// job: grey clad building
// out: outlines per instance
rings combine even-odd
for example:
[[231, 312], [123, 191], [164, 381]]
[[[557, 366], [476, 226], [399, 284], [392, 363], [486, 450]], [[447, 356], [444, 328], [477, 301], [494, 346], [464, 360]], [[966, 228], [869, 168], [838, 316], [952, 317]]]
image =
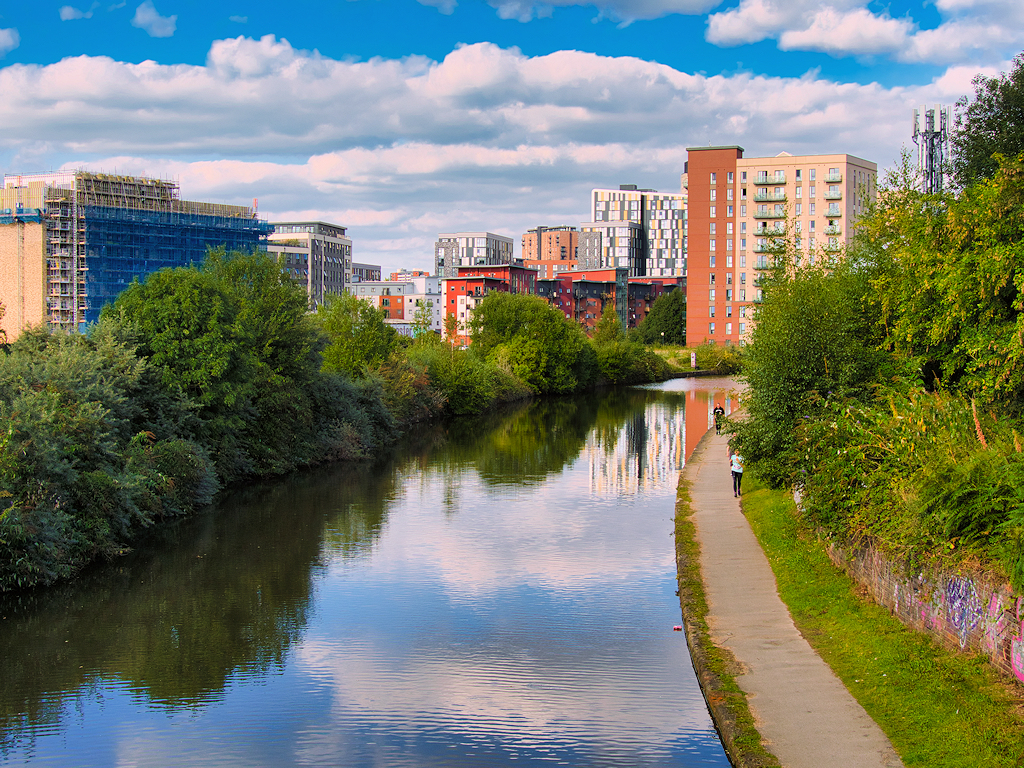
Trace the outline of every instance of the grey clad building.
[[341, 295], [352, 282], [352, 242], [343, 226], [319, 221], [300, 221], [296, 222], [273, 222], [273, 233], [269, 235], [267, 247], [269, 252], [281, 258], [283, 267], [293, 280], [303, 285], [307, 290], [312, 307], [320, 306], [328, 295]]

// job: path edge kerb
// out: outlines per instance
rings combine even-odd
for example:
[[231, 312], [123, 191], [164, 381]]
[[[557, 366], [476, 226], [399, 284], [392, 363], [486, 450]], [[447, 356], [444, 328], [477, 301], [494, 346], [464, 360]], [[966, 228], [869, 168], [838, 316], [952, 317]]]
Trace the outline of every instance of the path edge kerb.
[[695, 536], [695, 527], [690, 518], [694, 511], [690, 500], [688, 472], [698, 470], [711, 433], [710, 428], [700, 439], [679, 477], [675, 510], [675, 545], [678, 592], [686, 639], [693, 667], [714, 724], [730, 761], [735, 768], [768, 768], [781, 765], [773, 754], [765, 747], [761, 735], [756, 729], [747, 702], [746, 695], [735, 682], [733, 671], [740, 671], [732, 654], [711, 641], [706, 618], [708, 612], [701, 569], [699, 545]]

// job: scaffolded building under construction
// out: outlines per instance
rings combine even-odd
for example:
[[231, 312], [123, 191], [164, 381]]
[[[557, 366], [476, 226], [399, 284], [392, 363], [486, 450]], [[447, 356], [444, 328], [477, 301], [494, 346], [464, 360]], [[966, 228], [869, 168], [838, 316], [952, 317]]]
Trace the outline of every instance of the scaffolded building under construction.
[[[202, 262], [211, 246], [243, 251], [264, 247], [272, 226], [257, 217], [254, 208], [180, 200], [178, 184], [165, 180], [74, 171], [4, 177], [0, 198], [0, 298], [8, 312], [3, 324], [11, 338], [27, 325], [45, 321], [51, 329], [80, 330], [98, 318], [100, 310], [133, 281], [160, 269]], [[41, 277], [41, 295], [36, 298], [35, 277]]]

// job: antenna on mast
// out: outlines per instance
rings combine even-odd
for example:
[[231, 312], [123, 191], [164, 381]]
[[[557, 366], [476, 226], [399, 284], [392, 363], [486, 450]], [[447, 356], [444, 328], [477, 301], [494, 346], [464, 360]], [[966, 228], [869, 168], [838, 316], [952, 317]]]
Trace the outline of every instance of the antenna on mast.
[[[927, 194], [941, 194], [945, 185], [945, 178], [948, 174], [946, 168], [946, 159], [949, 153], [949, 131], [952, 125], [952, 108], [936, 105], [934, 109], [929, 109], [925, 106], [913, 110], [913, 140], [918, 149], [918, 169], [920, 190]], [[922, 127], [919, 119], [924, 118]]]

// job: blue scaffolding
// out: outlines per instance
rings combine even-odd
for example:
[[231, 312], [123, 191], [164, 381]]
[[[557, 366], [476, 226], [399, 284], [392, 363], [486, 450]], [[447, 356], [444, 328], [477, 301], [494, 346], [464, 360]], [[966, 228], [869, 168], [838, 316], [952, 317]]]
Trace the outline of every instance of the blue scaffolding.
[[250, 251], [266, 247], [267, 235], [273, 231], [273, 225], [256, 218], [178, 212], [152, 211], [102, 206], [86, 206], [84, 212], [85, 263], [86, 267], [85, 284], [88, 300], [85, 316], [86, 322], [96, 322], [103, 305], [109, 303], [135, 279], [142, 281], [148, 275], [160, 269], [201, 263], [210, 248], [224, 247], [228, 250]]

